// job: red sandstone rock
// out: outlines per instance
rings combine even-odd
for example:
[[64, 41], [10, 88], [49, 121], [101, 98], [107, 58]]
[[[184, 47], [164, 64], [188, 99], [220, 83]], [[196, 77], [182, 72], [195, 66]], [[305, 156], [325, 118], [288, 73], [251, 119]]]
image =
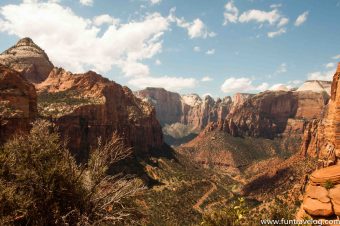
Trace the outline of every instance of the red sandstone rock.
[[325, 203], [321, 202], [318, 200], [307, 197], [303, 201], [303, 209], [309, 214], [313, 216], [322, 217], [326, 217], [330, 216], [334, 214], [331, 203]]
[[43, 83], [36, 85], [39, 95], [39, 110], [47, 117], [52, 117], [59, 127], [63, 137], [68, 137], [71, 150], [83, 157], [90, 146], [95, 146], [99, 137], [101, 137], [105, 140], [109, 139], [116, 130], [122, 137], [126, 139], [127, 144], [133, 146], [141, 154], [147, 154], [151, 148], [159, 148], [163, 144], [161, 127], [156, 118], [154, 108], [147, 103], [142, 101], [134, 96], [131, 90], [107, 79], [93, 72], [88, 72], [84, 74], [73, 74], [64, 70], [59, 68], [55, 68]]
[[206, 96], [203, 101], [198, 95], [194, 94], [180, 96], [178, 93], [169, 92], [162, 88], [147, 88], [143, 90], [135, 92], [136, 96], [148, 102], [154, 106], [156, 110], [157, 117], [162, 125], [168, 124], [181, 123], [188, 126], [194, 130], [199, 131], [207, 126], [211, 122], [217, 122], [222, 121], [226, 117], [230, 110], [231, 104], [231, 98], [227, 97], [222, 100], [220, 99], [215, 100], [209, 96]]
[[52, 63], [50, 62], [48, 57], [44, 51], [38, 46], [29, 38], [24, 38], [19, 40], [17, 44], [0, 54], [0, 63], [9, 67], [23, 74], [26, 79], [34, 83], [38, 83], [46, 79], [50, 72], [54, 67]]
[[18, 132], [28, 132], [30, 128], [30, 122], [36, 118], [37, 114], [37, 98], [34, 86], [24, 78], [17, 72], [7, 67], [0, 64], [0, 145], [13, 135]]

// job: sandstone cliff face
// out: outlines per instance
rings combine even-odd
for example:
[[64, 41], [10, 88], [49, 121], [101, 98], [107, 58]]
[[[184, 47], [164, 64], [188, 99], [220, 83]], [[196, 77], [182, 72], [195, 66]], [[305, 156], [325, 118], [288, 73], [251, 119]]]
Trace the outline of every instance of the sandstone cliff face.
[[271, 91], [267, 91], [246, 99], [243, 103], [236, 105], [231, 112], [226, 118], [223, 124], [223, 130], [235, 136], [248, 136], [257, 137], [274, 138], [277, 134], [288, 133], [292, 131], [302, 134], [304, 129], [304, 123], [309, 120], [322, 118], [321, 117], [324, 107], [327, 102], [327, 96], [321, 95], [323, 94], [307, 91], [301, 92]]
[[319, 163], [318, 167], [322, 169], [317, 170], [311, 174], [308, 186], [305, 192], [303, 202], [297, 217], [302, 218], [308, 215], [314, 218], [320, 218], [329, 217], [333, 218], [340, 216], [340, 167], [339, 163], [340, 153], [339, 131], [340, 88], [339, 84], [340, 72], [340, 62], [333, 78], [331, 89], [331, 98], [328, 105], [327, 110], [323, 119], [310, 124], [308, 130], [306, 130], [301, 150], [304, 155], [310, 155], [318, 158]]
[[182, 106], [181, 98], [178, 93], [170, 92], [162, 88], [147, 88], [140, 91], [135, 92], [135, 95], [145, 101], [148, 102], [154, 106], [157, 113], [157, 118], [163, 127], [166, 124], [172, 124], [181, 121], [181, 117], [183, 113]]
[[192, 94], [180, 96], [179, 94], [167, 91], [161, 88], [147, 88], [143, 90], [135, 92], [135, 95], [141, 99], [151, 104], [155, 107], [158, 120], [159, 120], [162, 126], [169, 125], [176, 123], [180, 123], [184, 125], [188, 125], [194, 131], [199, 131], [207, 126], [211, 122], [217, 122], [225, 118], [229, 112], [232, 105], [231, 97], [225, 97], [223, 100], [218, 98], [216, 101], [208, 95], [203, 100], [196, 94]]
[[16, 133], [21, 132], [25, 132], [29, 131], [30, 127], [30, 122], [36, 118], [37, 114], [37, 97], [34, 86], [30, 83], [17, 72], [7, 67], [0, 64], [0, 145], [4, 142], [9, 138]]
[[91, 146], [96, 146], [99, 136], [104, 140], [110, 139], [113, 133], [117, 131], [126, 141], [128, 145], [134, 146], [138, 154], [147, 154], [151, 148], [159, 148], [163, 143], [161, 127], [156, 118], [154, 108], [147, 103], [142, 101], [134, 96], [132, 92], [127, 87], [123, 87], [91, 71], [84, 74], [72, 74], [60, 68], [54, 68], [45, 82], [36, 85], [38, 92], [38, 101], [39, 111], [46, 117], [51, 117], [55, 123], [59, 126], [62, 136], [69, 138], [69, 142], [70, 148], [77, 154], [81, 153], [79, 157], [86, 157], [86, 151]]
[[29, 38], [24, 38], [19, 40], [17, 44], [0, 54], [0, 63], [9, 67], [23, 74], [25, 78], [29, 81], [34, 83], [38, 83], [44, 81], [47, 77], [54, 66], [49, 60], [49, 59], [45, 52], [38, 46]]

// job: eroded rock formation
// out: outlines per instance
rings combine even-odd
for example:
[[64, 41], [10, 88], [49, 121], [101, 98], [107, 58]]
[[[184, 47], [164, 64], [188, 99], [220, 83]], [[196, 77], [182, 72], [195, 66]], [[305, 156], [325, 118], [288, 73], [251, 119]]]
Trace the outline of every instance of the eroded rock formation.
[[38, 83], [44, 81], [47, 77], [54, 66], [50, 61], [46, 53], [29, 38], [23, 38], [17, 42], [17, 44], [0, 54], [0, 63], [9, 67], [23, 74], [24, 77], [29, 81], [34, 83]]
[[37, 97], [35, 89], [33, 85], [29, 82], [19, 73], [5, 66], [0, 64], [0, 145], [4, 142], [9, 138], [16, 133], [21, 132], [25, 132], [29, 131], [30, 127], [30, 123], [36, 118], [37, 114]]
[[308, 215], [314, 218], [330, 217], [332, 218], [340, 216], [340, 164], [339, 166], [340, 150], [339, 128], [340, 114], [340, 89], [339, 83], [340, 73], [340, 62], [333, 78], [331, 89], [331, 97], [325, 116], [322, 120], [313, 123], [309, 126], [309, 130], [305, 132], [304, 141], [301, 150], [303, 154], [318, 157], [319, 161], [319, 169], [311, 174], [308, 187], [305, 192], [303, 203], [299, 212], [298, 217], [301, 218]]
[[147, 103], [142, 101], [134, 96], [131, 90], [107, 79], [91, 71], [84, 74], [73, 74], [60, 68], [54, 68], [47, 79], [42, 83], [37, 85], [39, 111], [44, 117], [51, 118], [59, 126], [62, 136], [69, 139], [69, 145], [72, 150], [83, 158], [90, 146], [96, 146], [99, 137], [105, 140], [110, 139], [113, 133], [117, 131], [126, 140], [127, 144], [135, 147], [139, 154], [147, 154], [151, 148], [159, 148], [163, 144], [161, 127], [155, 116], [155, 111], [153, 107]]

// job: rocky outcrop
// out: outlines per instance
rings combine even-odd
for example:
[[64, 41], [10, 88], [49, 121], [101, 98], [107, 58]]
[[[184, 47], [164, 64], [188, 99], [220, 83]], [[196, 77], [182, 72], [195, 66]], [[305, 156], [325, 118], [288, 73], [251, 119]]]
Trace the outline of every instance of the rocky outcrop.
[[247, 99], [241, 105], [236, 105], [230, 114], [226, 118], [223, 124], [223, 130], [235, 136], [246, 136], [272, 138], [279, 134], [285, 133], [289, 133], [292, 131], [302, 134], [304, 130], [304, 126], [305, 122], [314, 119], [320, 119], [325, 105], [328, 101], [327, 97], [319, 93], [307, 91], [301, 92], [271, 91], [267, 91], [253, 96]]
[[74, 152], [81, 158], [85, 157], [90, 146], [96, 146], [99, 136], [104, 140], [109, 140], [116, 131], [125, 139], [127, 144], [133, 146], [136, 150], [136, 154], [148, 154], [151, 148], [159, 148], [163, 144], [161, 127], [156, 118], [155, 111], [153, 107], [147, 103], [142, 101], [134, 96], [131, 90], [107, 79], [91, 71], [84, 74], [73, 74], [64, 70], [59, 68], [55, 68], [44, 82], [36, 86], [38, 91], [38, 105], [40, 113], [47, 118], [51, 118], [58, 126], [63, 137], [68, 138], [70, 149]]
[[297, 90], [298, 91], [311, 91], [320, 93], [324, 93], [330, 96], [331, 94], [331, 86], [332, 82], [330, 81], [312, 80], [308, 80], [302, 84]]
[[[301, 149], [304, 154], [313, 156], [319, 159], [319, 169], [313, 172], [310, 177], [309, 184], [309, 189], [306, 189], [302, 206], [303, 212], [306, 215], [312, 216], [314, 218], [333, 216], [340, 216], [340, 167], [339, 163], [340, 153], [340, 136], [339, 131], [340, 119], [339, 115], [340, 103], [339, 81], [340, 75], [340, 62], [333, 78], [331, 89], [331, 98], [327, 107], [327, 110], [323, 119], [310, 125], [309, 130], [305, 132], [305, 135], [303, 145]], [[320, 190], [322, 190], [326, 197], [321, 200], [320, 195]]]
[[181, 97], [178, 93], [170, 92], [162, 88], [146, 88], [146, 89], [135, 92], [135, 95], [145, 101], [153, 105], [155, 108], [157, 114], [157, 118], [163, 127], [166, 124], [171, 124], [181, 122], [181, 118], [183, 113], [182, 106]]
[[9, 138], [13, 135], [19, 132], [28, 132], [30, 128], [30, 122], [36, 118], [37, 114], [37, 97], [35, 89], [33, 85], [24, 78], [17, 72], [5, 66], [0, 64], [0, 144], [2, 144]]
[[151, 104], [155, 107], [158, 120], [159, 120], [162, 126], [169, 125], [176, 123], [180, 123], [188, 126], [194, 130], [199, 131], [207, 126], [211, 122], [217, 122], [225, 118], [229, 112], [231, 107], [232, 101], [230, 97], [225, 97], [223, 100], [219, 98], [215, 101], [211, 96], [207, 96], [203, 99], [196, 94], [183, 95], [181, 96], [177, 93], [169, 92], [162, 88], [147, 88], [143, 90], [135, 92], [135, 95], [141, 99]]
[[310, 181], [308, 186], [305, 192], [302, 207], [304, 211], [308, 214], [313, 217], [328, 217], [334, 215], [340, 215], [340, 167], [339, 165], [335, 166], [328, 167], [314, 171], [310, 177]]
[[23, 38], [17, 42], [17, 44], [0, 54], [0, 63], [9, 67], [23, 74], [24, 77], [29, 81], [34, 83], [38, 83], [44, 81], [47, 77], [54, 66], [50, 61], [46, 53], [29, 38]]

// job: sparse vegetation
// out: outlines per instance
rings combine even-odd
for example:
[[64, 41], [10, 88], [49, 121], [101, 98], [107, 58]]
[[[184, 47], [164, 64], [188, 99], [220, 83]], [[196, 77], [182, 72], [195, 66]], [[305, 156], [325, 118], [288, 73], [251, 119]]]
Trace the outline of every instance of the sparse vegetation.
[[99, 143], [98, 148], [94, 149], [87, 164], [82, 166], [77, 165], [74, 159], [61, 141], [54, 127], [46, 121], [39, 121], [34, 124], [30, 134], [17, 136], [0, 148], [0, 225], [114, 225], [125, 220], [129, 216], [129, 221], [134, 219], [130, 216], [135, 210], [123, 204], [125, 199], [132, 196], [142, 189], [141, 183], [136, 180], [125, 177], [106, 175], [109, 167], [128, 156], [132, 151], [125, 147], [122, 141], [116, 134], [112, 140], [106, 144]]
[[324, 185], [324, 186], [327, 190], [331, 189], [335, 186], [333, 182], [329, 180], [327, 180]]
[[201, 225], [206, 226], [225, 226], [223, 225], [233, 226], [246, 225], [244, 224], [248, 221], [246, 219], [249, 214], [249, 208], [244, 198], [243, 197], [239, 197], [234, 201], [230, 203], [227, 207], [221, 210], [206, 214], [203, 218]]
[[78, 107], [80, 106], [92, 104], [97, 104], [101, 103], [101, 99], [95, 100], [97, 99], [82, 96], [78, 92], [70, 90], [63, 91], [54, 93], [50, 92], [43, 92], [38, 95], [38, 108], [40, 113], [44, 116], [51, 116], [57, 117], [66, 114], [70, 113]]

